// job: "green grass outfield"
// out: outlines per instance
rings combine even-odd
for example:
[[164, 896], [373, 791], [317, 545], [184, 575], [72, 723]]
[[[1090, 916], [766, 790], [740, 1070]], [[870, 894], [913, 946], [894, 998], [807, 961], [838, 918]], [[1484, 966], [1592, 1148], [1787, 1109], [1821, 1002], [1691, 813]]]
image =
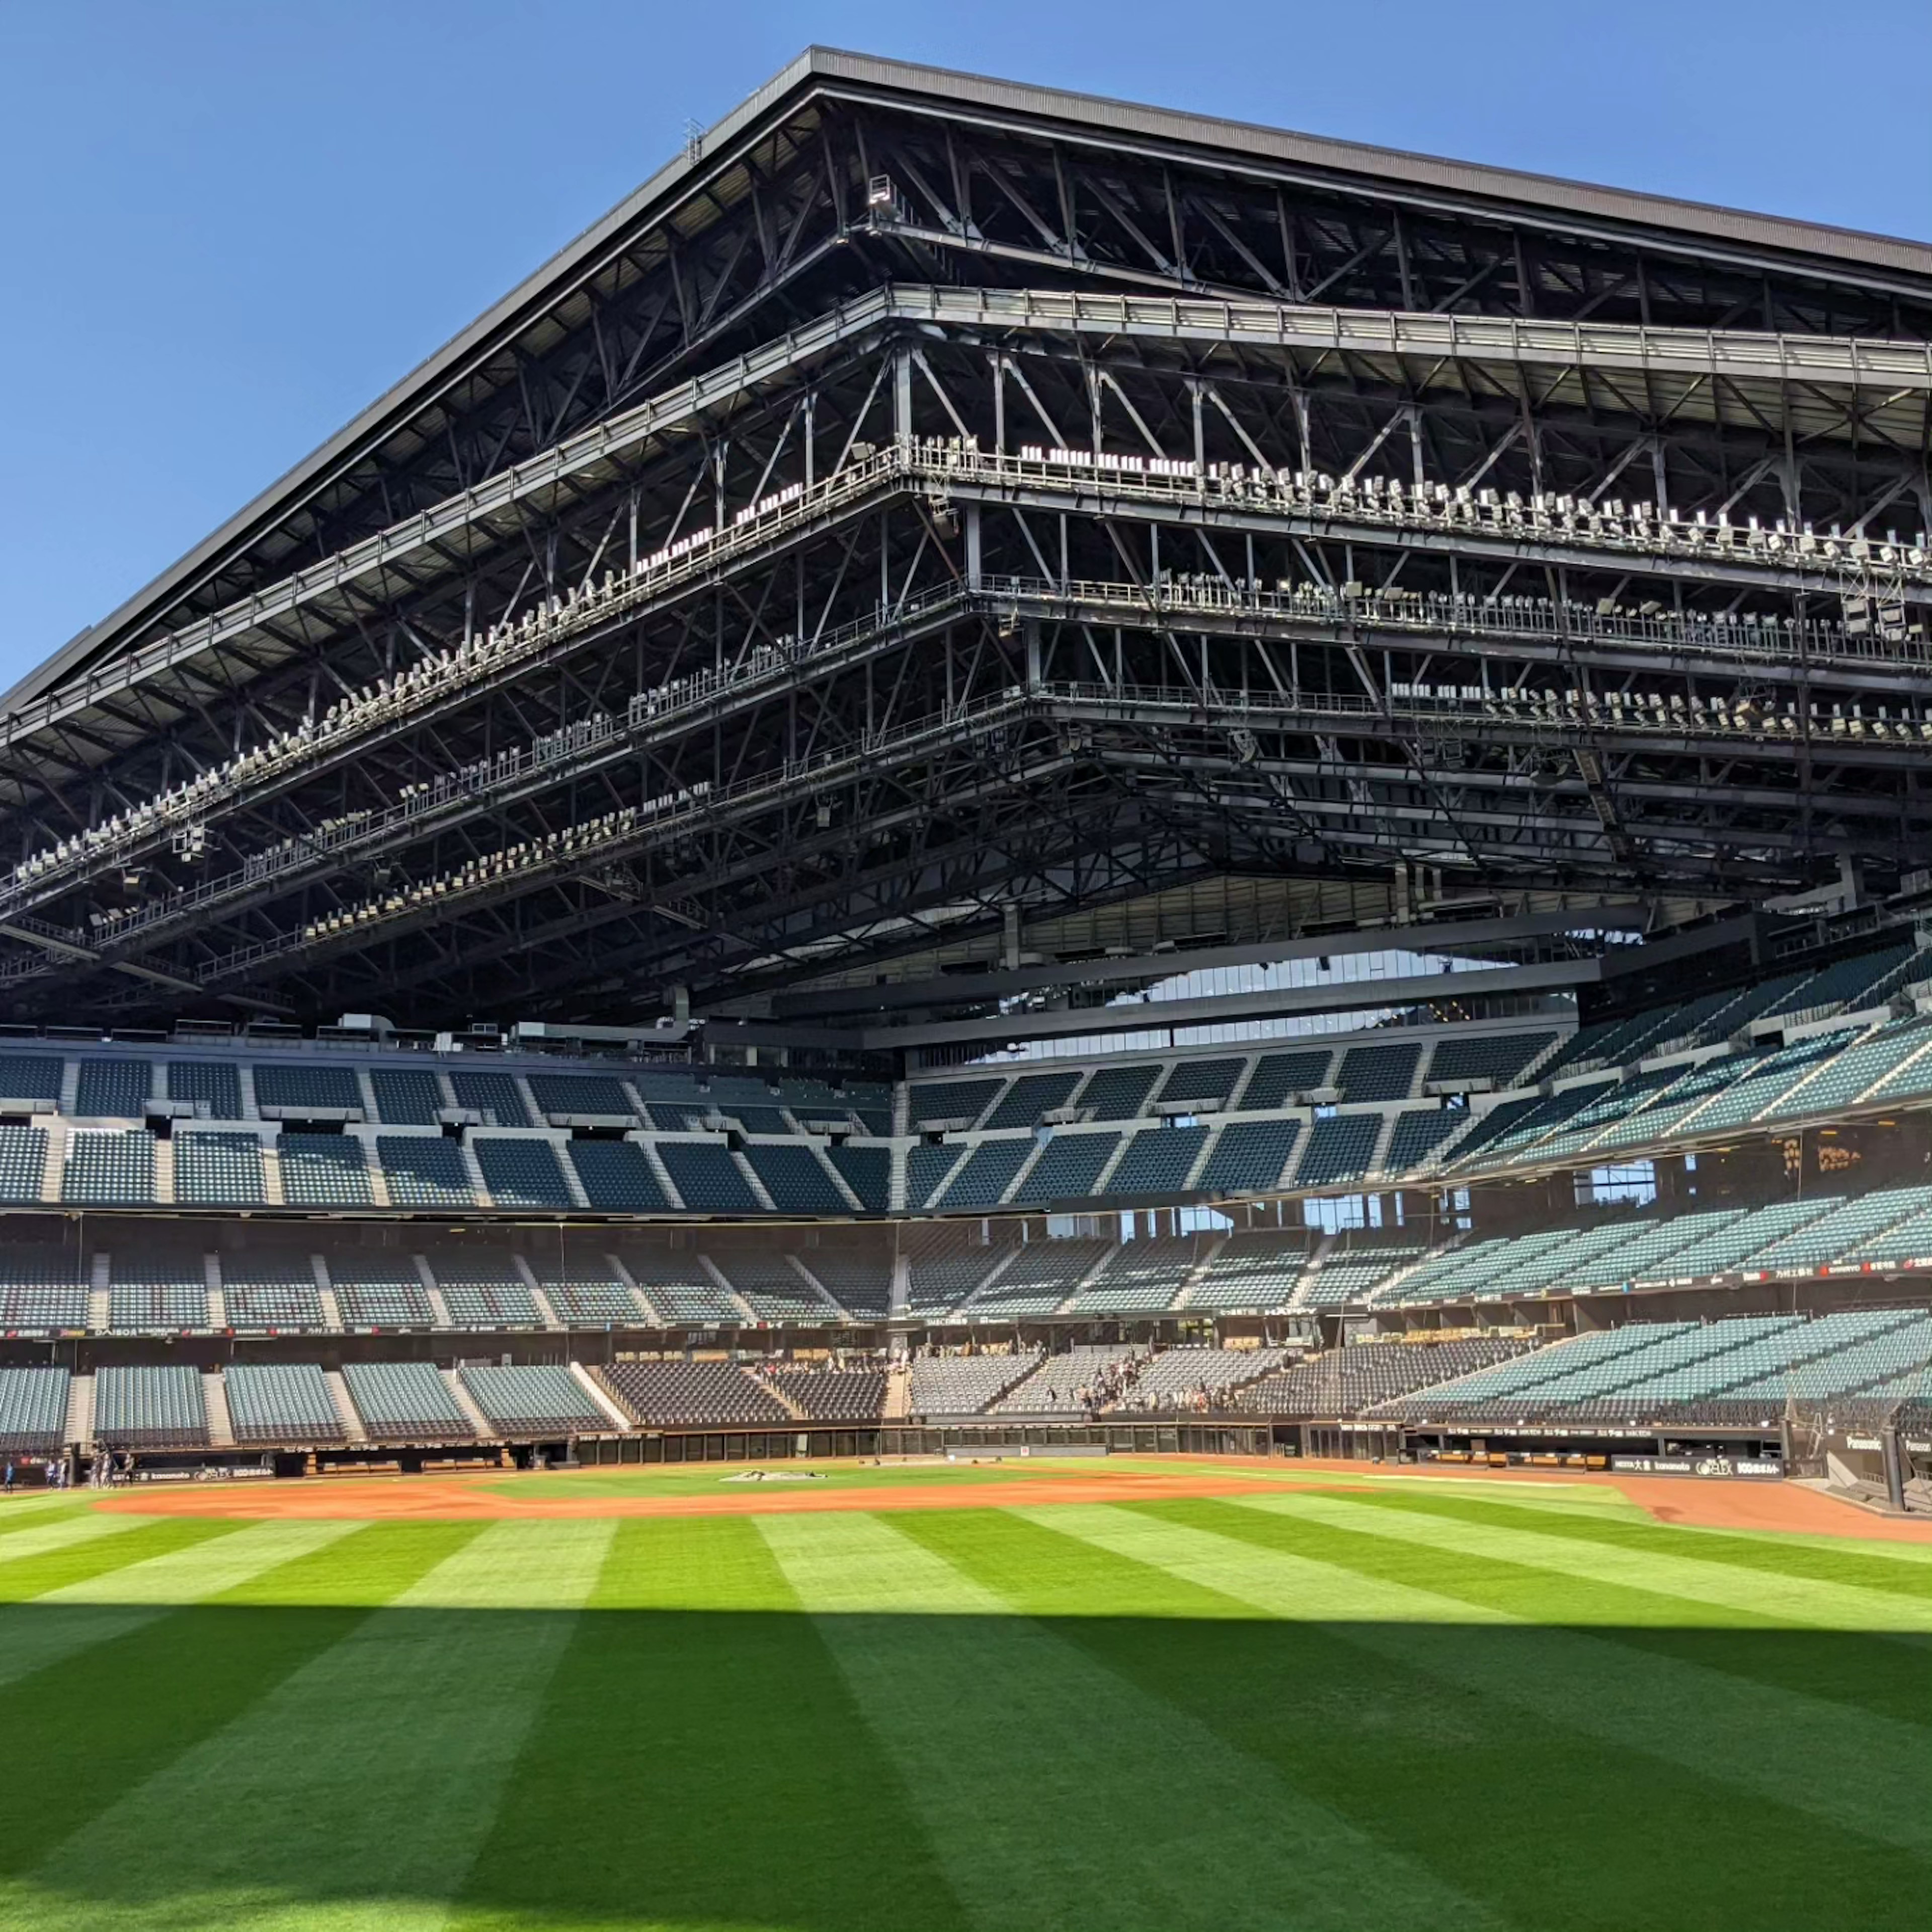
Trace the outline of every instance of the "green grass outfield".
[[[38, 1497], [0, 1508], [0, 1928], [569, 1932], [636, 1926], [796, 1932], [1234, 1932], [1245, 1928], [1655, 1932], [1925, 1928], [1932, 1919], [1932, 1551], [1918, 1546], [1664, 1528], [1599, 1491], [1367, 1480], [1341, 1491], [1041, 1507], [473, 1522], [246, 1521], [137, 1516]], [[716, 1470], [556, 1480], [571, 1495], [689, 1493]]]

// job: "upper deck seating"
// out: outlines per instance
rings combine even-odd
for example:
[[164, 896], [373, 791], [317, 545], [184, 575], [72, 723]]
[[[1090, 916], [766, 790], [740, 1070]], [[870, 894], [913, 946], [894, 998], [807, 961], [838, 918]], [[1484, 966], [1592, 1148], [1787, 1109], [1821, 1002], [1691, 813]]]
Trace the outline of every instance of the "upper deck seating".
[[170, 1060], [166, 1068], [169, 1098], [194, 1106], [200, 1118], [223, 1121], [238, 1121], [244, 1118], [238, 1069], [235, 1064], [221, 1061]]
[[284, 1200], [290, 1205], [326, 1208], [372, 1205], [374, 1195], [363, 1144], [354, 1135], [299, 1133], [284, 1130], [276, 1142]]
[[568, 1143], [568, 1154], [592, 1208], [608, 1212], [652, 1214], [666, 1212], [669, 1203], [643, 1148], [633, 1141], [578, 1138]]
[[1222, 1194], [1267, 1192], [1280, 1186], [1283, 1174], [1297, 1149], [1302, 1128], [1298, 1120], [1234, 1121], [1220, 1128], [1195, 1184], [1203, 1191]]
[[354, 1070], [349, 1066], [258, 1063], [252, 1070], [257, 1108], [266, 1116], [272, 1112], [299, 1114], [303, 1109], [315, 1108], [326, 1114], [348, 1114], [360, 1118], [364, 1111], [364, 1097]]
[[484, 1126], [510, 1129], [528, 1128], [540, 1124], [532, 1118], [514, 1076], [504, 1072], [461, 1070], [452, 1072], [448, 1077], [457, 1108], [478, 1114]]
[[370, 1071], [370, 1079], [379, 1120], [387, 1126], [435, 1126], [445, 1104], [438, 1075], [429, 1070], [376, 1068]]
[[470, 1143], [493, 1202], [496, 1207], [566, 1210], [575, 1204], [558, 1163], [556, 1150], [547, 1140], [480, 1135], [472, 1136]]
[[658, 1144], [658, 1153], [686, 1208], [693, 1211], [740, 1214], [758, 1213], [761, 1206], [727, 1147], [718, 1142], [663, 1141]]
[[175, 1196], [177, 1203], [226, 1206], [255, 1206], [266, 1203], [267, 1194], [260, 1140], [252, 1133], [217, 1132], [200, 1129], [173, 1136]]
[[79, 1064], [75, 1114], [83, 1118], [141, 1119], [153, 1090], [154, 1070], [152, 1064], [145, 1059], [83, 1058]]
[[1392, 1042], [1350, 1047], [1343, 1054], [1337, 1078], [1344, 1100], [1353, 1102], [1393, 1101], [1409, 1097], [1422, 1052], [1421, 1044], [1414, 1042]]

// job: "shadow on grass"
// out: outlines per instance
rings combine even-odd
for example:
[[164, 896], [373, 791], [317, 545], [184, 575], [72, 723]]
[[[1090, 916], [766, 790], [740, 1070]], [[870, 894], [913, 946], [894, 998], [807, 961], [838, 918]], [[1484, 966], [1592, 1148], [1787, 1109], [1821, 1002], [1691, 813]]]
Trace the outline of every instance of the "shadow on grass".
[[[1672, 1663], [1704, 1665], [1762, 1697], [1854, 1672], [1868, 1696], [1839, 1714], [1808, 1698], [1784, 1757], [1741, 1780], [1726, 1739], [1700, 1765], [1697, 1710], [1654, 1752], [1624, 1742], [1580, 1704], [1569, 1723], [1471, 1687], [1550, 1668], [1552, 1638], [1621, 1642], [1624, 1632], [1432, 1624], [1410, 1662], [1402, 1627], [1164, 1617], [852, 1616], [837, 1623], [770, 1611], [486, 1612], [226, 1606], [183, 1608], [0, 1689], [0, 1736], [22, 1802], [0, 1808], [0, 1922], [22, 1927], [222, 1924], [236, 1899], [280, 1900], [262, 1922], [290, 1926], [384, 1900], [460, 1896], [459, 1927], [704, 1926], [920, 1932], [995, 1922], [1005, 1932], [1148, 1928], [1141, 1901], [1108, 1877], [1153, 1849], [1186, 1866], [1211, 1826], [1219, 1851], [1194, 1876], [1202, 1926], [1361, 1925], [1344, 1887], [1318, 1921], [1268, 1897], [1256, 1876], [1278, 1854], [1286, 1793], [1365, 1856], [1398, 1858], [1498, 1924], [1585, 1928], [1923, 1928], [1932, 1838], [1860, 1827], [1858, 1792], [1819, 1788], [1808, 1724], [1843, 1723], [1836, 1762], [1862, 1750], [1874, 1794], [1928, 1781], [1928, 1702], [1923, 1658], [1881, 1636], [1750, 1630], [1669, 1632]], [[416, 1642], [462, 1698], [360, 1691], [337, 1648], [373, 1616]], [[291, 1759], [273, 1756], [278, 1694], [322, 1669], [342, 1671], [339, 1714]], [[1165, 1819], [1161, 1846], [1064, 1829], [1072, 1791], [1080, 1815]], [[1180, 1711], [1204, 1744], [1199, 1756], [1148, 1748], [1136, 1716]], [[496, 1658], [549, 1644], [556, 1657], [508, 1711]], [[881, 1659], [908, 1698], [868, 1701], [853, 1655]], [[937, 1800], [998, 1780], [997, 1830], [965, 1804]], [[1633, 1686], [1663, 1637], [1648, 1628], [1628, 1633]], [[94, 1606], [19, 1606], [14, 1618], [101, 1617]], [[961, 1656], [986, 1658], [973, 1697], [956, 1694]], [[1064, 1722], [1067, 1684], [1084, 1684], [1087, 1724]], [[1253, 1873], [1226, 1854], [1231, 1834], [1255, 1850]]]

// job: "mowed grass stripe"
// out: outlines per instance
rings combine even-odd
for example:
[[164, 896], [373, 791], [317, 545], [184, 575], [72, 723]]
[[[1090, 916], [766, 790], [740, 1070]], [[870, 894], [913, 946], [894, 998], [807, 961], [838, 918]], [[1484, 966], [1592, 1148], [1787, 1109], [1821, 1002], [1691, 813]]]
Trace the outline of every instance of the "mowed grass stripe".
[[0, 1687], [77, 1652], [131, 1631], [164, 1612], [154, 1605], [110, 1604], [81, 1604], [62, 1600], [67, 1589], [111, 1571], [202, 1545], [234, 1532], [238, 1526], [197, 1520], [145, 1522], [125, 1536], [91, 1540], [50, 1552], [0, 1570]]
[[[1892, 1546], [1836, 1538], [1766, 1539], [1702, 1528], [1678, 1528], [1648, 1518], [1565, 1511], [1556, 1522], [1540, 1515], [1534, 1527], [1543, 1533], [1595, 1543], [1630, 1552], [1694, 1559], [1772, 1575], [1891, 1592], [1932, 1603], [1932, 1546]], [[1349, 1498], [1376, 1508], [1412, 1511], [1498, 1528], [1522, 1527], [1522, 1508], [1513, 1500], [1428, 1495], [1418, 1490], [1406, 1492], [1383, 1490]]]
[[[1522, 1620], [1506, 1631], [1459, 1628], [1450, 1621], [1419, 1628], [1368, 1619], [1337, 1628], [1346, 1640], [1548, 1724], [1576, 1751], [1580, 1734], [1628, 1757], [1646, 1789], [1662, 1774], [1659, 1759], [1706, 1787], [1706, 1810], [1731, 1808], [1761, 1820], [1779, 1807], [1783, 1833], [1796, 1828], [1796, 1812], [1922, 1857], [1932, 1852], [1932, 1742], [1916, 1726], [1713, 1672], [1677, 1659], [1636, 1653], [1600, 1635]], [[1305, 1616], [1304, 1575], [1310, 1562], [1367, 1565], [1364, 1580], [1375, 1584], [1380, 1555], [1371, 1540], [1298, 1523], [1278, 1524], [1238, 1508], [1188, 1503], [1143, 1510], [1070, 1509], [1052, 1513], [1052, 1526], [1111, 1551], [1220, 1588], [1271, 1616]], [[1460, 1565], [1440, 1557], [1445, 1586], [1466, 1588], [1477, 1558]], [[1784, 1631], [1729, 1633], [1732, 1647], [1788, 1640]], [[1493, 1605], [1474, 1605], [1486, 1620], [1498, 1616]], [[1713, 1801], [1708, 1787], [1730, 1787]]]
[[[1427, 1666], [1438, 1640], [1495, 1660], [1507, 1672], [1520, 1632], [1510, 1624], [1337, 1624], [1306, 1621], [1306, 1566], [1288, 1562], [1270, 1579], [1250, 1552], [1234, 1565], [1181, 1526], [1084, 1508], [1015, 1510], [1007, 1527], [988, 1519], [921, 1518], [909, 1529], [1038, 1608], [1088, 1600], [1105, 1612], [1053, 1626], [1151, 1690], [1174, 1700], [1384, 1844], [1403, 1850], [1522, 1924], [1622, 1932], [1632, 1924], [1717, 1929], [1760, 1924], [1789, 1901], [1824, 1915], [1807, 1923], [1846, 1928], [1912, 1923], [1894, 1909], [1918, 1882], [1916, 1864], [1775, 1806], [1751, 1807], [1699, 1767], [1660, 1764], [1649, 1754], [1580, 1736], [1563, 1711], [1550, 1715], [1496, 1700]], [[1190, 1597], [1207, 1597], [1220, 1606], [1210, 1618], [1174, 1622]], [[1116, 1514], [1124, 1553], [1094, 1541]], [[1588, 1831], [1588, 1856], [1553, 1856], [1582, 1829]], [[1763, 1822], [1732, 1823], [1740, 1809], [1771, 1814]], [[1247, 1568], [1249, 1604], [1228, 1598]], [[1714, 1856], [1708, 1843], [1718, 1820], [1726, 1828]], [[1220, 1588], [1190, 1579], [1197, 1564]], [[1888, 1870], [1894, 1883], [1886, 1893], [1874, 1876]], [[1286, 1601], [1289, 1618], [1264, 1614]]]
[[166, 1606], [206, 1601], [246, 1582], [268, 1568], [326, 1548], [357, 1530], [352, 1520], [256, 1522], [218, 1526], [228, 1533], [208, 1535], [189, 1546], [124, 1564], [42, 1594], [40, 1604], [112, 1604]]
[[503, 1806], [471, 1872], [454, 1924], [464, 1932], [520, 1932], [529, 1927], [780, 1927], [832, 1932], [964, 1932], [970, 1923], [943, 1878], [894, 1768], [856, 1708], [844, 1680], [752, 1522], [742, 1518], [623, 1522], [512, 1777], [514, 1801]]
[[88, 1514], [92, 1504], [86, 1498], [57, 1492], [44, 1492], [38, 1494], [16, 1495], [0, 1503], [0, 1546], [13, 1534], [62, 1517]]
[[[8, 1566], [52, 1552], [154, 1526], [158, 1520], [130, 1514], [71, 1511], [40, 1516], [38, 1520], [13, 1526], [11, 1533], [0, 1539], [0, 1566]], [[0, 1567], [0, 1588], [5, 1585], [6, 1570]]]
[[1502, 1922], [1483, 1905], [1345, 1821], [1175, 1704], [1147, 1693], [906, 1532], [919, 1519], [854, 1515], [768, 1516], [754, 1520], [851, 1686], [859, 1707], [897, 1767], [954, 1892], [982, 1932], [1090, 1932], [1098, 1924], [1231, 1932], [1245, 1927], [1318, 1926], [1340, 1932], [1402, 1924], [1495, 1928]]
[[[55, 1811], [28, 1802], [0, 1808], [0, 1918], [7, 1927], [40, 1922], [32, 1892], [22, 1889], [20, 1876], [69, 1833], [71, 1843], [86, 1840], [92, 1817], [199, 1740], [220, 1729], [292, 1671], [340, 1640], [365, 1611], [260, 1611], [197, 1604], [185, 1582], [181, 1606], [17, 1606], [8, 1612], [9, 1634], [34, 1619], [67, 1642], [70, 1650], [0, 1690], [0, 1730], [10, 1762], [60, 1798]], [[231, 1598], [250, 1587], [226, 1563], [209, 1573], [208, 1596], [224, 1582]], [[152, 1526], [177, 1532], [194, 1526], [184, 1522]], [[217, 1821], [214, 1814], [197, 1829], [203, 1835]]]
[[613, 1528], [608, 1522], [550, 1522], [488, 1526], [374, 1526], [363, 1533], [376, 1537], [454, 1531], [427, 1544], [380, 1609], [256, 1607], [220, 1612], [221, 1624], [326, 1628], [331, 1640], [64, 1845], [8, 1902], [4, 1923], [25, 1928], [141, 1928], [204, 1925], [341, 1931], [440, 1926], [492, 1816], [578, 1608], [592, 1589]]
[[1688, 1538], [1683, 1553], [1618, 1549], [1589, 1539], [1565, 1537], [1540, 1522], [1534, 1527], [1471, 1522], [1431, 1511], [1388, 1509], [1374, 1502], [1305, 1492], [1293, 1496], [1235, 1498], [1234, 1507], [1298, 1517], [1449, 1552], [1482, 1556], [1610, 1584], [1622, 1584], [1730, 1610], [1774, 1617], [1808, 1627], [1872, 1632], [1920, 1640], [1932, 1634], [1932, 1604], [1856, 1585], [1740, 1569], [1696, 1556], [1696, 1538]]
[[[1204, 1526], [1288, 1554], [1336, 1564], [1401, 1588], [1424, 1588], [1466, 1608], [1461, 1616], [1495, 1615], [1571, 1627], [1604, 1626], [1619, 1642], [1770, 1686], [1868, 1711], [1885, 1719], [1932, 1720], [1932, 1680], [1916, 1648], [1867, 1633], [1816, 1630], [1777, 1617], [1475, 1554], [1370, 1534], [1366, 1530], [1317, 1521], [1312, 1512], [1244, 1512], [1238, 1516], [1186, 1503], [1132, 1505], [1150, 1516]], [[1760, 1632], [1760, 1640], [1747, 1645], [1732, 1638], [1740, 1629]]]

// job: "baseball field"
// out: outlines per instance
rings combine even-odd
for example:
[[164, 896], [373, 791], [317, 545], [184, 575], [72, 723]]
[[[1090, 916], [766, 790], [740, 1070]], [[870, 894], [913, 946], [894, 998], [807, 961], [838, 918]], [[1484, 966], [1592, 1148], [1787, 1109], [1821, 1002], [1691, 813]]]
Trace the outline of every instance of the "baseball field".
[[[810, 1480], [742, 1482], [720, 1468], [200, 1488], [106, 1498], [17, 1497], [0, 1508], [0, 1927], [129, 1932], [218, 1928], [572, 1932], [623, 1927], [791, 1932], [1238, 1932], [1238, 1928], [1642, 1929], [1924, 1928], [1932, 1894], [1932, 1544], [1795, 1491], [1792, 1521], [1854, 1534], [1731, 1526], [1706, 1500], [1737, 1486], [1684, 1484], [1664, 1521], [1640, 1488], [1121, 1461], [1102, 1466], [831, 1469]], [[1777, 1523], [1775, 1498], [1753, 1492], [1747, 1522]]]

